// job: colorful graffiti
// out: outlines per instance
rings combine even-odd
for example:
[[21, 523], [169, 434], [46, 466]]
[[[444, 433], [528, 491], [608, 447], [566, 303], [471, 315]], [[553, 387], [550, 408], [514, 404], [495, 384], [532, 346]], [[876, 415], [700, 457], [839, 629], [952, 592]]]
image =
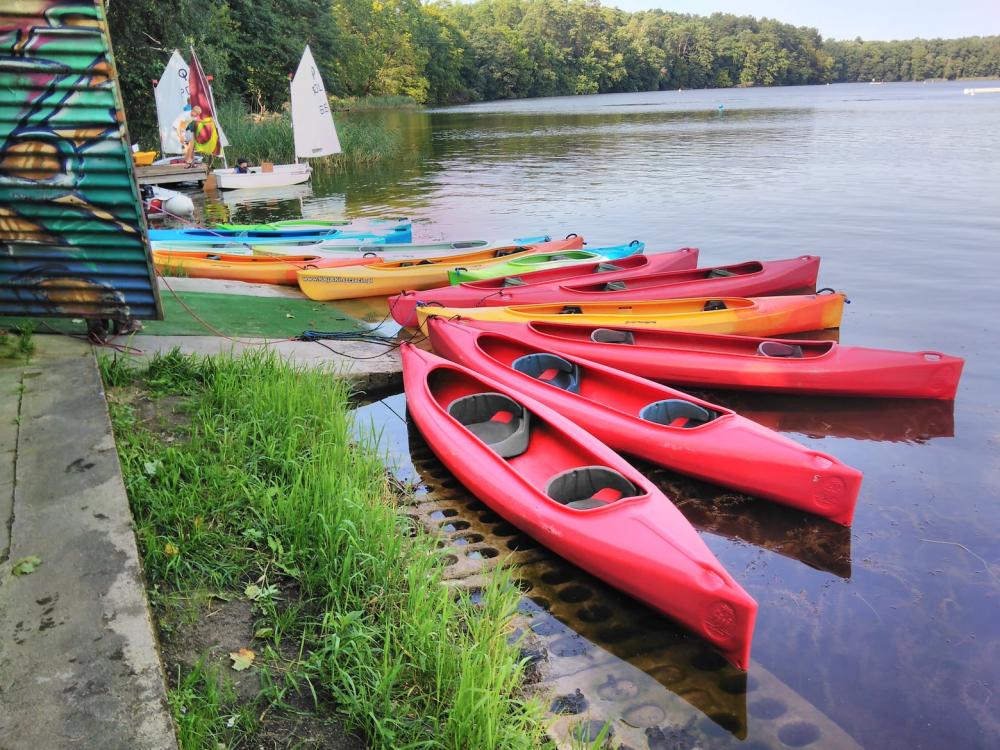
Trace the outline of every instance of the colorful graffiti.
[[81, 317], [121, 321], [162, 317], [144, 220], [132, 170], [132, 161], [102, 0], [8, 0], [0, 12], [0, 315]]

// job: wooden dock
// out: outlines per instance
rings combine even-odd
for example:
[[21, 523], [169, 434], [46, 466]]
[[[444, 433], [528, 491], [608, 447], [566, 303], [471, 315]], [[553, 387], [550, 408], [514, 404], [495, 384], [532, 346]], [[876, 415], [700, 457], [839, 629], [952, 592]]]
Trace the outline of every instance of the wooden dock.
[[139, 185], [155, 185], [190, 182], [204, 183], [208, 176], [208, 168], [203, 164], [195, 164], [190, 170], [183, 165], [166, 164], [166, 165], [137, 166], [133, 168]]

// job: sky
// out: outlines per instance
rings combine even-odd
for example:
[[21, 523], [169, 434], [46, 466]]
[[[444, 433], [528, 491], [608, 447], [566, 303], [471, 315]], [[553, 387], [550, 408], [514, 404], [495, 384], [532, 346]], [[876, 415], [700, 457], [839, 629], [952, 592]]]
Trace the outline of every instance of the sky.
[[881, 40], [922, 38], [950, 38], [968, 36], [1000, 35], [1000, 0], [601, 0], [603, 4], [631, 11], [657, 8], [677, 12], [704, 15], [720, 12], [771, 18], [796, 25], [817, 28], [824, 38]]

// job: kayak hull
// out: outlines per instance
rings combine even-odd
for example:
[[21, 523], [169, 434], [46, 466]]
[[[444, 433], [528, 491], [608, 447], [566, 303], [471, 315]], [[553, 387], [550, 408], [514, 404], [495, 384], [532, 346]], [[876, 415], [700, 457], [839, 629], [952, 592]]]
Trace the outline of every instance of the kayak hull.
[[232, 229], [191, 227], [193, 228], [149, 230], [150, 240], [155, 242], [210, 241], [236, 240], [256, 243], [279, 242], [291, 240], [329, 241], [340, 240], [381, 240], [388, 244], [411, 242], [412, 236], [410, 223], [382, 227], [368, 226], [358, 230], [351, 228], [346, 229], [337, 227], [321, 229], [309, 228], [263, 229]]
[[[732, 663], [747, 669], [757, 604], [725, 570], [676, 507], [638, 471], [595, 438], [542, 404], [519, 392], [405, 343], [401, 348], [408, 411], [434, 453], [462, 484], [499, 515], [562, 557], [673, 618], [717, 647]], [[505, 459], [448, 413], [449, 405], [478, 392], [497, 394], [530, 413], [531, 435], [525, 452]], [[572, 508], [550, 496], [553, 478], [569, 470], [609, 469], [630, 483], [635, 493], [585, 509]]]
[[501, 257], [521, 257], [564, 250], [574, 250], [582, 247], [583, 238], [574, 238], [521, 246], [511, 246], [458, 255], [409, 261], [389, 261], [339, 269], [337, 273], [318, 271], [301, 271], [298, 277], [299, 286], [310, 299], [324, 301], [396, 294], [406, 288], [423, 289], [446, 284], [448, 271], [459, 266], [473, 267], [494, 262]]
[[255, 239], [243, 242], [232, 238], [223, 238], [217, 241], [158, 241], [150, 243], [154, 249], [178, 252], [206, 252], [234, 254], [259, 254], [277, 256], [286, 255], [313, 254], [344, 259], [370, 257], [376, 254], [390, 260], [402, 260], [421, 258], [443, 257], [508, 246], [536, 244], [549, 241], [543, 236], [494, 241], [480, 240], [465, 240], [435, 243], [408, 243], [386, 244], [379, 237], [363, 240], [338, 240], [326, 241], [285, 239], [276, 241], [259, 241]]
[[[572, 305], [552, 304], [464, 308], [417, 307], [417, 315], [421, 328], [429, 315], [509, 322], [552, 322], [586, 326], [651, 328], [758, 336], [771, 336], [840, 327], [845, 297], [841, 293], [748, 298], [702, 298]], [[718, 309], [708, 309], [720, 303], [726, 307]]]
[[[614, 449], [682, 473], [849, 525], [853, 518], [862, 479], [861, 473], [827, 454], [811, 450], [732, 411], [653, 382], [566, 354], [561, 357], [576, 366], [579, 377], [578, 392], [571, 392], [514, 368], [513, 363], [526, 356], [552, 353], [504, 335], [485, 332], [434, 317], [427, 323], [435, 352], [548, 405]], [[711, 420], [693, 426], [682, 418], [679, 424], [663, 424], [641, 417], [646, 406], [667, 401], [695, 405], [712, 416]]]
[[189, 277], [233, 280], [251, 283], [283, 285], [297, 285], [297, 271], [312, 269], [325, 269], [349, 265], [366, 264], [381, 260], [376, 258], [346, 260], [309, 255], [289, 256], [278, 259], [262, 256], [201, 253], [178, 253], [154, 251], [153, 256], [155, 266], [158, 272], [165, 276], [180, 275]]
[[566, 253], [557, 253], [550, 257], [527, 258], [491, 264], [469, 269], [459, 268], [449, 271], [448, 278], [451, 285], [525, 273], [571, 267], [610, 261], [643, 254], [644, 244], [634, 240], [631, 244], [582, 250]]
[[[815, 289], [821, 259], [813, 256], [801, 256], [793, 259], [760, 262], [754, 261], [739, 264], [698, 269], [677, 269], [655, 272], [642, 267], [588, 277], [572, 278], [554, 282], [503, 287], [486, 290], [467, 287], [459, 294], [433, 290], [420, 296], [419, 301], [453, 307], [493, 307], [551, 303], [578, 304], [596, 302], [664, 300], [691, 297], [726, 296], [740, 297], [762, 296]], [[403, 312], [408, 312], [409, 303]]]
[[[833, 396], [954, 400], [960, 380], [965, 360], [934, 351], [910, 352], [840, 345], [831, 341], [791, 340], [618, 327], [619, 331], [632, 337], [632, 345], [595, 342], [592, 337], [595, 328], [553, 323], [517, 323], [463, 319], [463, 324], [477, 329], [505, 334], [536, 347], [583, 358], [659, 382], [708, 388]], [[770, 342], [801, 348], [806, 356], [799, 358], [762, 356], [759, 347]]]
[[[556, 287], [563, 281], [599, 278], [604, 284], [640, 275], [651, 274], [669, 271], [693, 269], [697, 262], [698, 250], [694, 248], [683, 248], [679, 250], [648, 255], [635, 255], [615, 261], [612, 265], [619, 267], [623, 270], [602, 270], [608, 263], [596, 262], [567, 267], [517, 274], [517, 279], [525, 286], [512, 287], [507, 285], [509, 276], [434, 288], [425, 291], [407, 290], [389, 300], [390, 308], [394, 319], [403, 326], [415, 327], [418, 323], [416, 309], [419, 304], [439, 305], [446, 307], [463, 307], [494, 306], [493, 300], [516, 288], [519, 292], [537, 289], [539, 294], [547, 294], [546, 290]], [[532, 301], [553, 301], [548, 298]]]

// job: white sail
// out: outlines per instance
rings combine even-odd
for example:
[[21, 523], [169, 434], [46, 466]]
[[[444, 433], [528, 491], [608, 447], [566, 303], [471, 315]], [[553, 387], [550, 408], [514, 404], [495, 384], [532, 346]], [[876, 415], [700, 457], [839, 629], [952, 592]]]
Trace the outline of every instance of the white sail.
[[307, 45], [291, 85], [291, 110], [293, 125], [295, 150], [297, 157], [310, 158], [340, 153], [341, 149], [324, 84], [310, 50]]
[[[177, 50], [175, 49], [154, 89], [162, 154], [182, 154], [184, 149], [177, 135], [178, 124], [187, 119], [187, 109], [189, 102], [189, 66]], [[225, 147], [230, 145], [217, 118], [216, 123], [221, 144]]]
[[183, 154], [183, 149], [176, 132], [177, 123], [181, 120], [188, 102], [188, 65], [175, 49], [154, 90], [162, 154]]

